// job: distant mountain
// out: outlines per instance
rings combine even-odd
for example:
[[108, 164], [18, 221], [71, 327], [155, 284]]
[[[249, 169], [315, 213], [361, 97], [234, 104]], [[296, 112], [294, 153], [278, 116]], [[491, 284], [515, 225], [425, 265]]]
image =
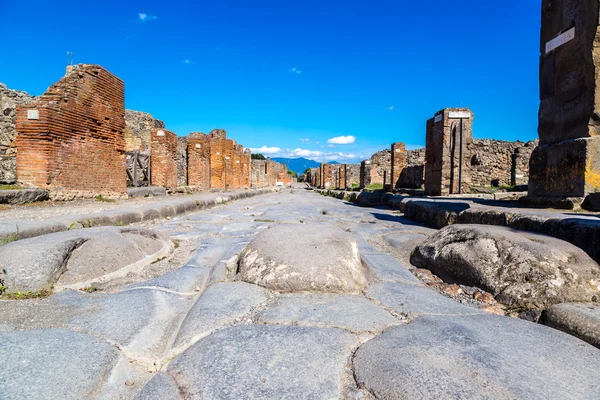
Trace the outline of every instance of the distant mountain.
[[336, 161], [332, 161], [327, 164], [340, 164], [340, 163]]
[[301, 174], [308, 168], [317, 168], [321, 164], [315, 161], [301, 157], [299, 158], [272, 158], [273, 161], [280, 163], [285, 163], [288, 169], [297, 173], [297, 174]]

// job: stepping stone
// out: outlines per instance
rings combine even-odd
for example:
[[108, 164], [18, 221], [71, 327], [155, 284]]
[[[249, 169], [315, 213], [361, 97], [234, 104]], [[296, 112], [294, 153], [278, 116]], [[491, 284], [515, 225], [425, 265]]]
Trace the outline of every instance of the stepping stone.
[[370, 299], [399, 315], [410, 320], [422, 315], [471, 315], [484, 313], [482, 311], [460, 304], [425, 287], [420, 286], [386, 282], [382, 282], [370, 285], [365, 294]]
[[[342, 330], [291, 326], [248, 325], [232, 327], [220, 330], [196, 343], [168, 366], [165, 373], [174, 378], [178, 387], [172, 397], [184, 392], [189, 399], [334, 399], [346, 398], [345, 393], [354, 384], [349, 366], [350, 358], [357, 341], [354, 336]], [[139, 399], [152, 399], [154, 391], [161, 390], [174, 392], [173, 381], [157, 376], [162, 382], [150, 381], [140, 394]]]
[[577, 338], [547, 327], [513, 318], [490, 315], [478, 315], [468, 317], [434, 316], [421, 317], [408, 324], [391, 328], [379, 336], [361, 346], [355, 354], [354, 369], [357, 382], [379, 399], [526, 399], [534, 400], [557, 399], [600, 399], [600, 351]]
[[133, 373], [128, 362], [114, 346], [90, 336], [65, 329], [41, 329], [6, 333], [0, 332], [0, 399], [67, 399], [116, 398], [131, 397], [125, 382], [132, 379]]
[[174, 341], [172, 353], [177, 355], [198, 341], [218, 329], [237, 323], [250, 323], [253, 312], [258, 312], [269, 300], [271, 296], [268, 290], [258, 286], [242, 282], [230, 282], [228, 283], [214, 283], [208, 287], [191, 308], [184, 320]]
[[468, 225], [452, 225], [441, 230], [416, 249], [411, 258], [412, 265], [427, 268], [444, 280], [481, 288], [493, 294], [498, 301], [513, 306], [544, 309], [554, 304], [569, 302], [591, 302], [600, 297], [600, 266], [581, 249], [567, 242], [551, 237], [498, 226]]
[[544, 314], [544, 321], [546, 325], [560, 330], [575, 336], [599, 348], [600, 348], [600, 304], [588, 303], [565, 303], [551, 306]]
[[400, 324], [399, 320], [383, 309], [372, 302], [361, 296], [347, 295], [328, 295], [289, 294], [278, 297], [276, 306], [266, 309], [259, 314], [259, 322], [270, 324], [310, 326], [328, 328], [341, 328], [357, 334], [364, 333], [377, 334], [392, 326]]
[[360, 258], [357, 244], [352, 235], [328, 224], [300, 224], [296, 225], [276, 225], [258, 234], [251, 242], [241, 255], [238, 279], [282, 292], [294, 292], [303, 291], [349, 293], [360, 293], [367, 284]]

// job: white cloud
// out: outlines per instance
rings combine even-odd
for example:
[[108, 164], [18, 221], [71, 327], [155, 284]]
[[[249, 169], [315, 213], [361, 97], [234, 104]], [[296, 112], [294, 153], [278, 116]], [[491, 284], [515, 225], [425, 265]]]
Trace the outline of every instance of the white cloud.
[[157, 19], [159, 17], [152, 15], [151, 15], [144, 13], [139, 13], [138, 16], [140, 21], [142, 22], [153, 21]]
[[328, 147], [331, 148], [335, 148], [336, 146], [332, 144], [329, 144]]
[[305, 143], [309, 142], [311, 140], [308, 138], [302, 138], [301, 137], [300, 142]]
[[315, 143], [318, 145], [321, 143], [318, 141]]
[[270, 154], [268, 155], [280, 153], [281, 149], [277, 147], [271, 147], [263, 146], [259, 148], [250, 148], [251, 152], [254, 153], [268, 154]]
[[187, 59], [182, 62], [185, 64], [193, 64], [193, 62], [188, 59]]
[[393, 105], [389, 107], [384, 108], [386, 109], [385, 110], [389, 111], [393, 111], [394, 110], [394, 106]]
[[338, 137], [332, 138], [327, 141], [330, 144], [338, 144], [342, 145], [347, 144], [351, 144], [355, 143], [355, 137], [353, 136], [340, 136]]
[[290, 71], [290, 73], [301, 74], [304, 72], [300, 70], [294, 67], [294, 69], [293, 67]]

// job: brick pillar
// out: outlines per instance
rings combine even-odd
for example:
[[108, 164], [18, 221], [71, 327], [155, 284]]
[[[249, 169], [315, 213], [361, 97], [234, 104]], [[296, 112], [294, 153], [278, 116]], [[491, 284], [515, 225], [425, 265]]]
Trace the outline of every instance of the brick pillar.
[[191, 186], [206, 190], [210, 189], [211, 179], [210, 165], [211, 159], [211, 141], [209, 136], [202, 133], [193, 133], [188, 136], [188, 167], [187, 165], [188, 173], [188, 185]]
[[391, 145], [391, 185], [392, 189], [396, 189], [401, 187], [400, 183], [400, 179], [402, 172], [406, 165], [406, 151], [405, 144], [401, 142], [396, 142]]
[[151, 130], [151, 184], [155, 186], [161, 186], [172, 191], [177, 188], [178, 178], [178, 171], [177, 160], [178, 154], [177, 150], [178, 144], [177, 135], [174, 133], [165, 129], [155, 129]]
[[[426, 195], [444, 196], [461, 192], [468, 193], [471, 184], [470, 159], [470, 145], [472, 141], [472, 131], [473, 113], [467, 108], [448, 108], [440, 111], [431, 119], [427, 121], [426, 149], [425, 191]], [[462, 122], [462, 153], [461, 150], [461, 120]], [[462, 180], [462, 187], [458, 184]]]
[[530, 157], [529, 197], [549, 201], [572, 197], [583, 199], [590, 194], [600, 192], [600, 116], [600, 59], [597, 52], [600, 46], [599, 25], [599, 0], [542, 0], [542, 13], [540, 72], [539, 145]]
[[338, 185], [338, 189], [345, 190], [347, 186], [346, 185], [346, 164], [343, 164], [339, 166], [339, 174]]

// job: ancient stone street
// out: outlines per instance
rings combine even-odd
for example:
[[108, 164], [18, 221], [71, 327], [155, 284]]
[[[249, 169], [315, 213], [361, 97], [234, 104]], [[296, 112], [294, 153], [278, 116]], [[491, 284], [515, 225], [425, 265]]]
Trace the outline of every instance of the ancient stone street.
[[[577, 301], [588, 301], [594, 289], [586, 283], [594, 262], [578, 248], [550, 237], [543, 242], [515, 237], [510, 241], [497, 239], [502, 228], [484, 230], [475, 240], [474, 250], [446, 243], [447, 253], [439, 249], [440, 242], [465, 241], [464, 236], [475, 235], [469, 225], [455, 225], [438, 231], [405, 218], [399, 211], [358, 206], [300, 188], [257, 193], [254, 197], [225, 200], [209, 209], [156, 217], [129, 225], [66, 230], [16, 241], [0, 247], [6, 292], [49, 290], [54, 293], [42, 299], [0, 300], [0, 399], [541, 399], [600, 399], [600, 350], [577, 337], [545, 325], [520, 319], [507, 307], [479, 288], [447, 282], [411, 263], [433, 264], [432, 271], [438, 273], [446, 258], [466, 264], [493, 240], [502, 243], [500, 254], [515, 247], [530, 264], [549, 262], [562, 272], [569, 268], [568, 257], [579, 257], [577, 276], [560, 292], [551, 276], [544, 280], [543, 306], [570, 299], [575, 291]], [[510, 281], [515, 267], [508, 265], [506, 275], [489, 282], [472, 282], [490, 290], [504, 284], [506, 298], [519, 305], [540, 293], [524, 289], [521, 281]], [[581, 323], [595, 324], [594, 310], [555, 305], [549, 315], [557, 325], [566, 318], [573, 333]], [[466, 272], [477, 278], [479, 269], [491, 268], [492, 256], [486, 256], [488, 264], [474, 265]], [[598, 345], [597, 331], [591, 330], [586, 341]], [[547, 260], [540, 255], [548, 248], [556, 248]], [[575, 290], [577, 285], [587, 286], [585, 291]]]

